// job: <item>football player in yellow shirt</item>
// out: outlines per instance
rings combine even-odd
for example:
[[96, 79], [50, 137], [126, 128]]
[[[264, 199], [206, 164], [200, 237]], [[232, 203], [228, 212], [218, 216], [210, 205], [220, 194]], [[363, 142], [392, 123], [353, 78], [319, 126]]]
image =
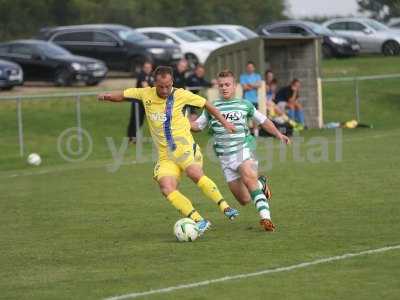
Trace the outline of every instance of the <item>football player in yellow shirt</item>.
[[146, 117], [152, 138], [158, 149], [158, 161], [154, 169], [154, 178], [158, 183], [161, 191], [168, 201], [186, 217], [192, 218], [196, 222], [200, 235], [209, 228], [211, 223], [200, 215], [193, 207], [192, 202], [177, 189], [182, 170], [201, 189], [204, 194], [218, 205], [220, 209], [229, 219], [233, 219], [238, 215], [238, 211], [227, 204], [213, 181], [203, 173], [202, 165], [203, 161], [199, 146], [194, 141], [189, 120], [183, 113], [184, 106], [189, 105], [199, 107], [203, 107], [212, 115], [230, 132], [235, 132], [235, 127], [224, 118], [216, 108], [202, 97], [183, 89], [174, 89], [173, 84], [173, 71], [171, 67], [160, 66], [154, 71], [155, 87], [131, 88], [115, 93], [102, 93], [98, 95], [98, 100], [118, 102], [135, 99], [143, 102], [145, 110]]

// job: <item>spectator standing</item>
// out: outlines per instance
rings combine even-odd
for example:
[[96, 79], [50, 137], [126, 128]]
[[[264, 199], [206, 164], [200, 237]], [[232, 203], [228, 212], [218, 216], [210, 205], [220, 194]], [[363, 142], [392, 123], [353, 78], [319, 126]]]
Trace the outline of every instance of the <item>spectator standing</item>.
[[[203, 89], [212, 87], [213, 84], [205, 79], [205, 69], [203, 65], [199, 64], [195, 67], [194, 73], [189, 76], [186, 81], [186, 86], [192, 93], [197, 94]], [[189, 115], [190, 115], [189, 119], [192, 120], [196, 119], [198, 115], [197, 112], [198, 108], [191, 106], [189, 106]]]
[[[262, 79], [260, 74], [255, 72], [255, 64], [251, 61], [249, 61], [246, 66], [246, 72], [240, 75], [240, 83], [242, 87], [243, 91], [243, 98], [250, 102], [254, 105], [257, 110], [258, 108], [258, 89], [261, 85], [261, 81]], [[258, 136], [258, 129], [253, 122], [252, 133], [256, 136]]]
[[249, 61], [246, 66], [246, 72], [240, 75], [240, 83], [242, 87], [244, 94], [243, 93], [244, 98], [252, 103], [256, 108], [257, 110], [258, 106], [258, 89], [261, 85], [261, 76], [260, 74], [255, 72], [255, 66], [253, 62]]
[[[136, 134], [138, 129], [136, 126], [136, 108], [138, 108], [139, 124], [139, 128], [141, 128], [143, 124], [145, 113], [142, 101], [133, 100], [131, 104], [131, 109], [130, 120], [128, 125], [127, 134], [130, 142], [135, 143], [136, 141]], [[154, 79], [152, 73], [153, 69], [153, 65], [149, 62], [145, 62], [140, 73], [138, 74], [136, 86], [137, 88], [152, 87], [154, 83]]]
[[[203, 65], [199, 64], [195, 67], [194, 73], [188, 77], [186, 81], [186, 85], [190, 90], [192, 92], [196, 94], [198, 94], [199, 93], [201, 88], [208, 88], [212, 87], [212, 83], [206, 80], [205, 77], [205, 69]], [[195, 88], [199, 88], [200, 89], [195, 89]]]
[[185, 59], [181, 59], [177, 64], [173, 74], [174, 80], [173, 78], [174, 83], [174, 87], [179, 88], [186, 88], [186, 84], [188, 67], [188, 61]]

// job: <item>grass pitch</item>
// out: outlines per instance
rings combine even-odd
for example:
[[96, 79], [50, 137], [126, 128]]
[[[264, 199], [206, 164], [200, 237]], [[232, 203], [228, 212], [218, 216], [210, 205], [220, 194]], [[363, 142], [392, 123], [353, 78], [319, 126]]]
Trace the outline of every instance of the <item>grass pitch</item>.
[[[99, 299], [228, 276], [293, 265], [322, 258], [400, 244], [399, 168], [400, 131], [398, 122], [400, 85], [398, 80], [376, 81], [361, 84], [361, 117], [363, 122], [374, 124], [374, 129], [343, 130], [339, 145], [334, 130], [310, 130], [303, 133], [304, 140], [299, 147], [300, 159], [295, 159], [292, 147], [280, 158], [278, 143], [274, 144], [272, 159], [268, 161], [262, 139], [258, 151], [262, 168], [271, 178], [273, 191], [272, 216], [278, 227], [277, 232], [270, 234], [260, 231], [257, 214], [252, 206], [240, 207], [229, 193], [218, 165], [208, 156], [205, 160], [205, 172], [214, 179], [229, 202], [240, 209], [241, 216], [233, 222], [224, 219], [213, 203], [203, 197], [194, 184], [185, 179], [181, 183], [181, 191], [192, 199], [196, 208], [213, 223], [213, 229], [193, 243], [179, 243], [174, 240], [172, 226], [180, 216], [161, 196], [152, 178], [152, 161], [133, 164], [136, 149], [129, 147], [124, 156], [124, 163], [113, 173], [108, 167], [113, 160], [105, 137], [112, 137], [116, 147], [120, 147], [129, 111], [127, 104], [99, 104], [93, 99], [84, 99], [82, 104], [83, 126], [91, 135], [94, 149], [87, 160], [75, 163], [65, 162], [57, 151], [57, 137], [67, 128], [75, 125], [73, 102], [59, 101], [28, 102], [23, 104], [26, 152], [39, 152], [44, 163], [38, 168], [29, 167], [18, 155], [15, 115], [15, 103], [0, 102], [0, 213], [0, 299]], [[295, 270], [143, 297], [149, 299], [397, 299], [400, 295], [400, 250], [394, 250]], [[328, 83], [324, 85], [325, 121], [344, 121], [354, 118], [352, 85]], [[326, 142], [329, 159], [313, 163], [309, 159], [318, 155], [315, 136]], [[338, 61], [344, 69], [359, 69], [359, 59]], [[209, 135], [202, 133], [195, 136], [205, 153]], [[336, 72], [329, 62], [323, 71]], [[144, 153], [149, 157], [150, 145], [145, 145]], [[386, 58], [370, 58], [381, 64]], [[337, 162], [338, 148], [343, 154]]]

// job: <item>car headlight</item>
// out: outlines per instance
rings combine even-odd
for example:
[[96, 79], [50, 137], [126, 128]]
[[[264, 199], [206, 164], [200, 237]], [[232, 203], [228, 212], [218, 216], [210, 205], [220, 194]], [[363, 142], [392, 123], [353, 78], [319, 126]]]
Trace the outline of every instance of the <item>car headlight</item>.
[[150, 48], [149, 51], [150, 52], [153, 54], [158, 55], [165, 53], [165, 49], [161, 48]]
[[72, 63], [71, 66], [75, 71], [81, 71], [86, 70], [86, 67], [82, 64], [78, 63], [74, 62], [76, 63]]
[[348, 44], [348, 41], [346, 39], [339, 37], [329, 37], [330, 40], [334, 43], [340, 45]]

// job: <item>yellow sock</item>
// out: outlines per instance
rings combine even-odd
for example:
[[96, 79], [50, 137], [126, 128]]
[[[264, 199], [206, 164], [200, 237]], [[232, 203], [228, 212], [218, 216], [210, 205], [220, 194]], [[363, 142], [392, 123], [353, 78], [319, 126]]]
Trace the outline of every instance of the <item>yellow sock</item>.
[[195, 210], [190, 201], [190, 200], [177, 190], [175, 190], [167, 196], [167, 198], [173, 206], [177, 209], [185, 216], [190, 218], [196, 222], [197, 222], [203, 219], [199, 213]]
[[217, 204], [222, 212], [229, 206], [221, 194], [216, 185], [211, 179], [204, 175], [200, 179], [197, 184], [198, 186], [206, 196]]

